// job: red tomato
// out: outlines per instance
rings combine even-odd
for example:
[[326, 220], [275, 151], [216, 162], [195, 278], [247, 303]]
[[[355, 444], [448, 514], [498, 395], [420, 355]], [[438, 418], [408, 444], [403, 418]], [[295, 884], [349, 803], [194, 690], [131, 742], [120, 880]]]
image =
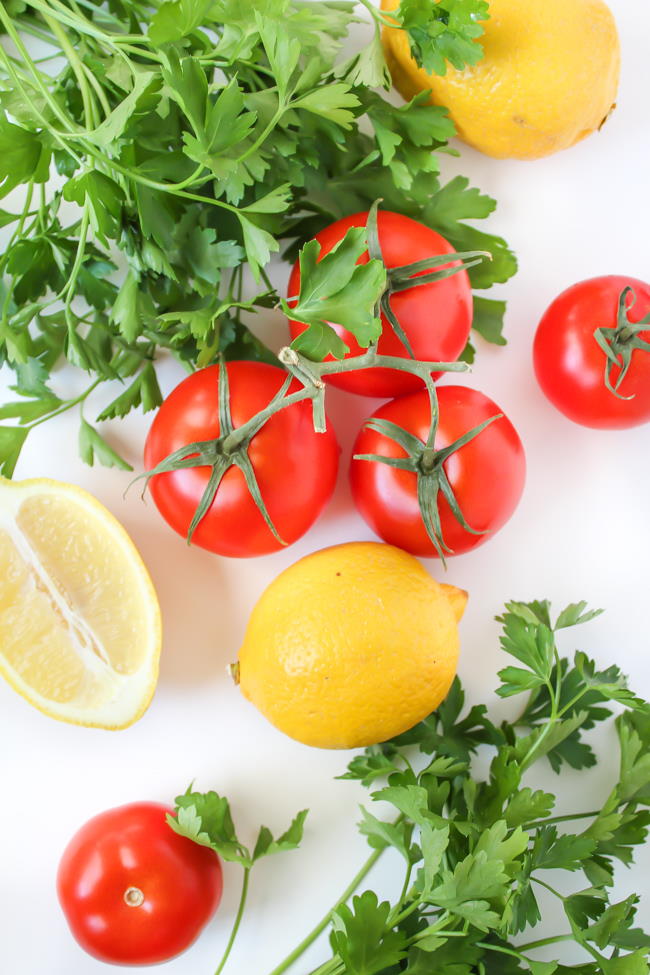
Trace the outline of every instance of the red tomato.
[[[282, 539], [289, 545], [301, 537], [312, 525], [333, 493], [338, 469], [339, 448], [334, 432], [318, 433], [314, 432], [311, 401], [305, 401], [286, 408], [271, 417], [251, 441], [249, 455], [267, 510]], [[220, 428], [218, 410], [219, 366], [212, 366], [190, 375], [166, 398], [154, 420], [145, 444], [145, 466], [151, 470], [168, 455], [188, 444], [219, 437]], [[233, 557], [257, 556], [283, 548], [268, 527], [249, 492], [242, 471], [232, 466], [224, 476], [215, 499], [193, 536], [194, 543], [215, 553]], [[150, 483], [152, 497], [163, 517], [180, 534], [185, 537], [213, 470], [208, 465], [155, 475]], [[269, 404], [284, 382], [287, 374], [279, 368], [258, 362], [241, 361], [227, 363], [233, 425], [237, 428]]]
[[[446, 499], [439, 495], [438, 504], [443, 539], [456, 555], [482, 544], [507, 522], [514, 511], [522, 494], [525, 477], [525, 456], [521, 441], [511, 422], [504, 416], [494, 422], [445, 461], [443, 466], [465, 519], [472, 528], [485, 534], [473, 534], [465, 530], [454, 516]], [[427, 533], [418, 504], [417, 474], [378, 462], [352, 459], [350, 474], [353, 497], [360, 512], [371, 527], [384, 541], [419, 556], [430, 557], [438, 554]], [[478, 391], [466, 387], [446, 385], [438, 389], [440, 420], [434, 447], [439, 449], [449, 446], [461, 436], [491, 417], [503, 412], [492, 400]], [[424, 390], [391, 401], [376, 411], [372, 416], [392, 421], [425, 443], [429, 432], [431, 414], [428, 393]], [[354, 444], [353, 455], [370, 454], [396, 458], [407, 457], [406, 451], [391, 439], [364, 426]]]
[[[470, 332], [473, 314], [473, 303], [470, 283], [466, 271], [461, 270], [449, 278], [397, 293], [391, 297], [391, 306], [411, 344], [415, 357], [422, 361], [455, 361], [465, 348]], [[438, 233], [413, 219], [388, 211], [378, 211], [379, 240], [386, 267], [392, 268], [409, 264], [437, 255], [454, 253], [453, 247]], [[342, 389], [363, 395], [382, 397], [393, 397], [421, 388], [422, 382], [416, 377], [397, 370], [375, 368], [326, 377], [327, 381]], [[325, 256], [343, 238], [350, 227], [366, 226], [368, 213], [362, 212], [337, 221], [315, 236], [321, 245], [320, 257]], [[377, 349], [382, 355], [408, 357], [408, 352], [386, 319], [382, 314], [382, 332]], [[364, 353], [352, 334], [340, 325], [332, 323], [334, 329], [350, 349], [346, 358]], [[289, 281], [288, 298], [297, 296], [300, 288], [300, 269], [296, 262]], [[290, 327], [292, 338], [296, 338], [307, 326], [292, 320]], [[357, 263], [367, 263], [370, 255], [366, 252]]]
[[[629, 321], [636, 324], [650, 312], [650, 285], [634, 278], [611, 275], [586, 280], [572, 286], [555, 299], [543, 316], [536, 333], [534, 344], [534, 365], [537, 378], [544, 393], [557, 409], [573, 421], [592, 428], [623, 428], [632, 427], [650, 420], [650, 352], [639, 349], [633, 351], [630, 367], [618, 391], [624, 400], [610, 391], [605, 384], [606, 355], [593, 336], [596, 328], [616, 328], [619, 296], [626, 287], [633, 288], [637, 301], [632, 305], [632, 295], [628, 295]], [[640, 338], [650, 342], [650, 330], [638, 334]], [[620, 371], [612, 365], [613, 385]]]
[[66, 848], [60, 863], [57, 880], [58, 896], [71, 931], [77, 941], [88, 953], [104, 962], [131, 965], [155, 964], [176, 956], [191, 945], [217, 909], [222, 895], [222, 871], [219, 859], [213, 851], [176, 834], [167, 824], [165, 816], [173, 811], [158, 803], [142, 802], [111, 809], [89, 820], [77, 833]]

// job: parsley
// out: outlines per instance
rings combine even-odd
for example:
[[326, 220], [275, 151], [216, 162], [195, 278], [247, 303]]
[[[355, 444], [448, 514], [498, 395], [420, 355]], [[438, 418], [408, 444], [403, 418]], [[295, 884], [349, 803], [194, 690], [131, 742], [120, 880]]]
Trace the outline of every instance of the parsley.
[[[490, 251], [494, 260], [469, 269], [474, 287], [482, 289], [511, 277], [517, 266], [505, 242], [466, 223], [489, 215], [495, 204], [458, 177], [441, 187], [438, 160], [454, 130], [444, 110], [418, 99], [396, 108], [383, 95], [390, 82], [379, 33], [387, 18], [371, 0], [362, 0], [372, 17], [367, 45], [350, 58], [343, 53], [345, 39], [359, 9], [351, 0], [164, 0], [151, 10], [137, 0], [109, 4], [11, 0], [0, 5], [0, 94], [0, 199], [20, 186], [24, 208], [0, 211], [7, 242], [0, 260], [0, 364], [14, 371], [18, 401], [0, 407], [5, 422], [0, 428], [0, 470], [11, 476], [29, 430], [59, 413], [80, 406], [97, 387], [117, 380], [124, 388], [106, 395], [104, 409], [81, 423], [80, 446], [85, 461], [125, 465], [93, 425], [138, 409], [154, 409], [162, 400], [155, 372], [159, 356], [172, 354], [190, 370], [218, 361], [217, 357], [275, 359], [246, 326], [243, 315], [280, 304], [267, 276], [267, 263], [281, 248], [289, 259], [326, 223], [383, 199], [385, 206], [421, 220], [446, 235], [458, 251]], [[475, 62], [487, 6], [483, 0], [405, 0], [395, 15], [418, 57], [435, 71]], [[373, 304], [379, 273], [375, 267], [359, 280], [349, 275], [356, 302], [324, 271], [317, 295], [356, 310], [346, 325], [362, 345], [372, 342], [378, 327]], [[308, 359], [343, 351], [313, 300], [299, 310], [309, 328], [301, 340]], [[50, 373], [62, 358], [89, 375], [85, 395], [67, 400], [48, 387]], [[504, 303], [478, 299], [475, 329], [500, 344]], [[45, 65], [30, 55], [33, 37], [45, 42], [52, 59]], [[29, 377], [38, 372], [41, 386], [35, 391]], [[302, 255], [307, 264], [314, 259], [313, 248]]]
[[448, 61], [457, 69], [461, 69], [467, 64], [472, 65], [478, 63], [483, 53], [481, 46], [474, 42], [484, 33], [480, 22], [489, 19], [488, 2], [476, 3], [472, 0], [438, 0], [432, 12], [430, 3], [425, 0], [401, 0], [397, 15], [398, 23], [408, 32], [412, 55], [430, 73], [445, 75]]
[[237, 835], [228, 800], [215, 792], [202, 793], [194, 792], [190, 786], [184, 794], [177, 797], [174, 815], [167, 815], [167, 822], [176, 833], [212, 850], [226, 861], [238, 863], [243, 867], [243, 881], [238, 911], [225, 952], [216, 974], [221, 973], [230, 955], [246, 906], [251, 871], [258, 860], [264, 857], [297, 848], [302, 841], [307, 809], [298, 813], [286, 831], [275, 840], [266, 826], [260, 828], [255, 845], [252, 850], [243, 844]]
[[[572, 664], [557, 651], [556, 633], [596, 617], [583, 603], [570, 605], [553, 621], [549, 602], [508, 603], [502, 617], [502, 648], [518, 662], [502, 672], [501, 695], [527, 694], [528, 700], [518, 720], [495, 724], [482, 704], [465, 711], [463, 691], [458, 680], [440, 709], [400, 738], [369, 748], [352, 759], [342, 779], [355, 779], [372, 788], [370, 800], [393, 808], [394, 817], [384, 819], [362, 806], [359, 828], [374, 852], [327, 916], [270, 975], [281, 975], [329, 925], [331, 956], [315, 971], [320, 975], [539, 975], [649, 975], [650, 935], [641, 928], [645, 913], [636, 893], [617, 900], [611, 897], [615, 861], [630, 865], [635, 847], [645, 844], [650, 824], [650, 705], [629, 691], [625, 679], [615, 666], [601, 670], [585, 654], [577, 653]], [[556, 797], [525, 780], [535, 763], [547, 760], [558, 771], [567, 760], [579, 768], [588, 768], [594, 757], [583, 736], [597, 724], [611, 718], [612, 701], [626, 709], [612, 722], [619, 739], [620, 769], [601, 810], [582, 810], [555, 815]], [[179, 798], [178, 820], [186, 834], [247, 865], [251, 857], [237, 841], [225, 799], [195, 795]], [[400, 853], [405, 873], [401, 890], [394, 899], [380, 900], [372, 888], [354, 894], [377, 859], [388, 848]], [[525, 934], [542, 920], [541, 890], [555, 898], [565, 919], [555, 935], [537, 941]], [[479, 747], [493, 750], [487, 779], [476, 776], [471, 759]], [[577, 965], [561, 961], [566, 941], [584, 957]], [[555, 961], [540, 961], [537, 950], [552, 944]]]

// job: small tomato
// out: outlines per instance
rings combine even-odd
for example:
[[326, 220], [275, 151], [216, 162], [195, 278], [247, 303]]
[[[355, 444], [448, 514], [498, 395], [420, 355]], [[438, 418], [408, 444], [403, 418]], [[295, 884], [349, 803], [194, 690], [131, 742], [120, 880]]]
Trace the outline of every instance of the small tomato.
[[192, 944], [216, 911], [222, 895], [222, 868], [218, 857], [213, 851], [175, 833], [166, 822], [166, 815], [174, 811], [157, 803], [139, 802], [108, 810], [89, 820], [70, 841], [60, 862], [57, 879], [58, 898], [75, 940], [90, 954], [104, 962], [127, 965], [146, 965], [165, 961], [181, 953]]

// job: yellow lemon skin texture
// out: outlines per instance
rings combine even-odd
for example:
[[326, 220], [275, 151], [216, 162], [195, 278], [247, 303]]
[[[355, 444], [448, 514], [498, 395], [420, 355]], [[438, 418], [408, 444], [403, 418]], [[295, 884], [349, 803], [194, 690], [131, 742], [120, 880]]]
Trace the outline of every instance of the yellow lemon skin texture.
[[413, 556], [387, 544], [370, 543], [347, 543], [319, 551], [290, 566], [267, 588], [253, 610], [238, 659], [239, 682], [242, 692], [278, 729], [304, 744], [324, 748], [354, 748], [382, 742], [411, 728], [439, 705], [448, 692], [456, 672], [459, 648], [458, 624], [468, 597], [462, 590], [436, 582]]
[[48, 716], [71, 723], [107, 729], [127, 728], [142, 715], [151, 701], [157, 682], [161, 640], [161, 617], [158, 601], [149, 575], [129, 536], [112, 514], [88, 492], [66, 483], [41, 478], [17, 482], [0, 478], [0, 674], [29, 702]]
[[[485, 33], [479, 40], [486, 54], [477, 65], [458, 71], [449, 65], [445, 76], [429, 75], [411, 56], [406, 32], [392, 28], [384, 28], [383, 44], [396, 89], [408, 100], [421, 91], [431, 91], [431, 102], [447, 107], [462, 140], [485, 154], [499, 158], [535, 159], [566, 149], [601, 127], [615, 105], [620, 69], [620, 45], [614, 17], [603, 0], [545, 0], [541, 3], [529, 3], [524, 0], [490, 0], [490, 19], [484, 23]], [[389, 12], [399, 6], [399, 0], [381, 0], [382, 9]]]

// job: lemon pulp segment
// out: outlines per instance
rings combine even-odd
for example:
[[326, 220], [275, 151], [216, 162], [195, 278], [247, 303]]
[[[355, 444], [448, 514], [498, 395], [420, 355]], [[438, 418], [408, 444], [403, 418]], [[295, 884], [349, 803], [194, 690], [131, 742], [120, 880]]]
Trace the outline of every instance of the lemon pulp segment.
[[16, 690], [45, 712], [60, 719], [103, 727], [124, 727], [141, 715], [151, 698], [156, 683], [160, 642], [160, 613], [153, 586], [139, 556], [123, 528], [92, 496], [72, 486], [46, 481], [15, 483], [0, 481], [0, 669]]

